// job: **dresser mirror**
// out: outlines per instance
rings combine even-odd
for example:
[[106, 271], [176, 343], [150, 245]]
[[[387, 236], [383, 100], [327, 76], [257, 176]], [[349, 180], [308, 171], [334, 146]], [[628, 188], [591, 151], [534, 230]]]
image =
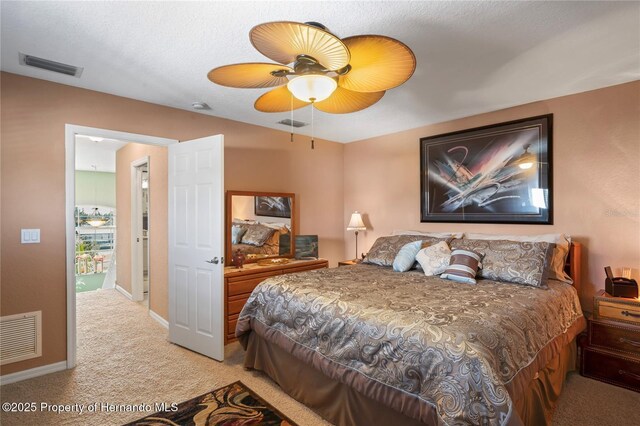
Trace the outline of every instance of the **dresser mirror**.
[[225, 265], [232, 265], [232, 257], [239, 249], [245, 258], [245, 263], [256, 262], [263, 259], [274, 258], [293, 257], [295, 252], [294, 237], [296, 228], [295, 207], [295, 194], [291, 193], [260, 192], [248, 191], [234, 191], [228, 190], [226, 194], [226, 219]]

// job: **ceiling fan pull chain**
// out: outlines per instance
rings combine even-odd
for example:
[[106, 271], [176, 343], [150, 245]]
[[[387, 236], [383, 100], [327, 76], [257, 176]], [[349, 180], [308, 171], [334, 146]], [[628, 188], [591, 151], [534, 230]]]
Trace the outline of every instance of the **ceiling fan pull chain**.
[[311, 112], [312, 118], [311, 116], [312, 120], [312, 125], [311, 144], [311, 148], [312, 150], [315, 149], [314, 146], [314, 111], [315, 107], [313, 101], [311, 104], [311, 108], [312, 114]]
[[294, 142], [293, 123], [293, 97], [292, 93], [290, 97], [291, 111], [291, 115], [290, 122], [291, 133], [290, 142]]

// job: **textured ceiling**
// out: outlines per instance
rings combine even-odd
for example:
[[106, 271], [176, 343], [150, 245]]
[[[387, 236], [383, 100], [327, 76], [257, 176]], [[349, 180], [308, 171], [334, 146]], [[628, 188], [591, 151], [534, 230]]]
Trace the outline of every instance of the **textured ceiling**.
[[[340, 37], [362, 34], [379, 34], [397, 38], [413, 49], [417, 58], [417, 71], [405, 85], [389, 91], [379, 103], [363, 111], [342, 116], [315, 112], [315, 136], [337, 141], [348, 142], [520, 104], [640, 79], [640, 3], [588, 2], [275, 2], [1, 2], [1, 68], [5, 71], [188, 110], [194, 100], [208, 103], [212, 108], [209, 114], [278, 129], [289, 130], [275, 122], [289, 117], [289, 113], [267, 114], [253, 110], [254, 100], [266, 90], [225, 88], [210, 83], [206, 76], [210, 69], [224, 64], [267, 60], [249, 43], [248, 31], [259, 23], [278, 20], [319, 21]], [[18, 52], [85, 67], [80, 79], [19, 65]], [[310, 107], [294, 112], [294, 119], [311, 122]], [[296, 132], [310, 135], [310, 125]]]
[[108, 139], [103, 139], [98, 142], [92, 141], [89, 137], [77, 135], [76, 138], [76, 147], [75, 170], [79, 170], [105, 172], [111, 172], [115, 173], [116, 169], [116, 151], [125, 146], [127, 142]]

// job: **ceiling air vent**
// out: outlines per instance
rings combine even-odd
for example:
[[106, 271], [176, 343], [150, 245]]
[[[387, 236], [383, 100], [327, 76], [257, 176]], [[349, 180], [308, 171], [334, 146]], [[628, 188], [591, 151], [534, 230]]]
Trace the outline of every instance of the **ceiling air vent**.
[[309, 124], [304, 122], [288, 119], [284, 119], [276, 123], [288, 126], [292, 126], [297, 128], [306, 126]]
[[83, 68], [58, 62], [21, 53], [19, 53], [19, 60], [20, 64], [34, 67], [79, 78], [83, 72]]

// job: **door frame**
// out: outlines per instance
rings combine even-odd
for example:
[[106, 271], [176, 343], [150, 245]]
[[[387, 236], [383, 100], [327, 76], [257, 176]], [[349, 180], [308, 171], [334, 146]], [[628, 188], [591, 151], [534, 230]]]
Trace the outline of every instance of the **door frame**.
[[[130, 237], [131, 251], [131, 295], [133, 301], [140, 301], [144, 300], [144, 287], [143, 258], [144, 254], [142, 240], [142, 244], [137, 244], [137, 235], [142, 235], [142, 213], [141, 209], [142, 205], [142, 190], [141, 186], [142, 178], [142, 174], [140, 167], [146, 164], [148, 169], [147, 174], [150, 178], [150, 156], [145, 156], [131, 162], [131, 207], [130, 211], [131, 217], [131, 233]], [[148, 219], [151, 213], [148, 210]]]
[[65, 213], [66, 247], [66, 314], [67, 318], [66, 341], [66, 361], [67, 369], [75, 368], [77, 362], [76, 309], [75, 276], [75, 219], [74, 215], [75, 201], [75, 135], [87, 135], [130, 142], [161, 146], [168, 146], [180, 142], [176, 139], [172, 139], [92, 127], [70, 124], [65, 124]]

